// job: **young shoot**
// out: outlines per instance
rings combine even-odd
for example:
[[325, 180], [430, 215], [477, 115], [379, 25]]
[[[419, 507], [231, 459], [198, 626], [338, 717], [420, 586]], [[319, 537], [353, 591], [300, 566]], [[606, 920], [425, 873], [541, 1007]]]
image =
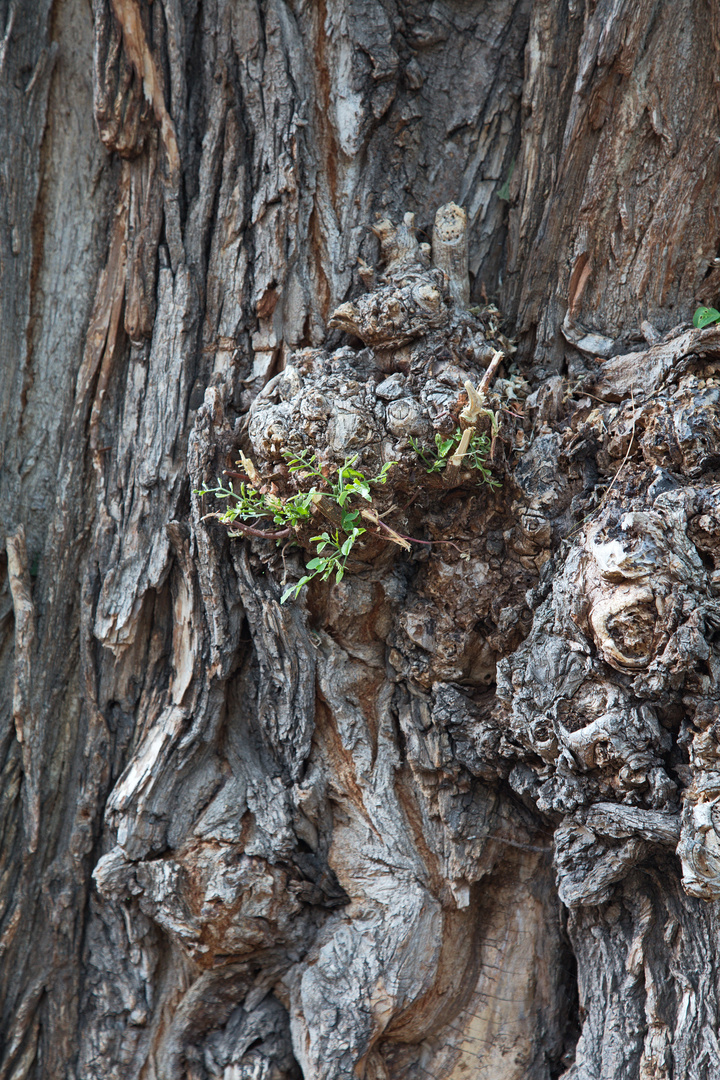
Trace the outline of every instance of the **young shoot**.
[[[361, 511], [353, 505], [353, 500], [360, 499], [367, 503], [372, 503], [372, 485], [387, 483], [389, 470], [395, 462], [386, 463], [377, 475], [369, 477], [354, 467], [359, 455], [348, 458], [334, 474], [319, 465], [315, 454], [306, 451], [295, 454], [289, 452], [285, 454], [290, 472], [303, 482], [312, 481], [309, 491], [283, 497], [270, 493], [263, 493], [251, 484], [241, 482], [236, 490], [231, 481], [227, 487], [218, 478], [216, 487], [205, 487], [195, 492], [199, 495], [210, 495], [229, 502], [224, 512], [213, 515], [223, 524], [230, 525], [237, 522], [240, 531], [230, 532], [231, 536], [240, 537], [248, 535], [262, 536], [265, 530], [269, 539], [285, 540], [309, 521], [314, 506], [324, 498], [332, 500], [342, 511], [340, 528], [310, 538], [316, 546], [317, 555], [306, 564], [307, 574], [283, 593], [281, 604], [291, 597], [296, 598], [304, 585], [316, 577], [324, 581], [334, 574], [336, 583], [342, 580], [350, 552], [358, 539], [366, 530], [355, 524]], [[276, 532], [256, 528], [263, 519], [270, 521], [281, 530]]]
[[366, 501], [371, 502], [370, 486], [374, 484], [386, 484], [389, 470], [396, 462], [387, 462], [376, 476], [368, 478], [361, 472], [353, 468], [358, 459], [358, 455], [348, 458], [338, 470], [335, 479], [331, 476], [326, 477], [318, 467], [315, 454], [309, 455], [305, 452], [297, 455], [285, 454], [290, 472], [303, 474], [308, 478], [319, 478], [329, 489], [328, 495], [343, 508], [351, 495], [358, 495]]
[[[233, 500], [224, 512], [215, 515], [222, 524], [231, 524], [237, 521], [246, 522], [255, 522], [268, 517], [277, 526], [295, 529], [310, 518], [310, 511], [314, 501], [315, 488], [306, 493], [299, 493], [283, 499], [272, 494], [262, 494], [251, 486], [241, 483], [236, 491], [231, 483], [225, 488], [218, 477], [217, 487], [205, 487], [194, 493], [201, 495], [212, 495], [221, 500]], [[241, 536], [243, 533], [230, 533], [234, 536]]]
[[[327, 531], [310, 539], [317, 544], [317, 556], [306, 563], [306, 568], [313, 573], [304, 576], [295, 584], [287, 589], [280, 600], [283, 604], [289, 597], [296, 599], [303, 586], [318, 576], [324, 582], [334, 573], [336, 583], [340, 582], [344, 575], [348, 558], [356, 541], [367, 530], [354, 526], [343, 540], [340, 530], [336, 530], [331, 534]], [[323, 555], [327, 548], [329, 553]]]
[[[417, 441], [411, 437], [410, 444], [420, 458], [428, 474], [439, 473], [445, 469], [459, 446], [463, 435], [462, 429], [458, 426], [453, 434], [446, 437], [438, 433], [435, 436], [435, 449], [422, 448]], [[499, 481], [495, 479], [486, 463], [490, 452], [491, 444], [490, 439], [485, 435], [476, 433], [472, 438], [463, 457], [464, 465], [479, 472], [479, 482], [485, 483], [494, 488], [501, 486]]]

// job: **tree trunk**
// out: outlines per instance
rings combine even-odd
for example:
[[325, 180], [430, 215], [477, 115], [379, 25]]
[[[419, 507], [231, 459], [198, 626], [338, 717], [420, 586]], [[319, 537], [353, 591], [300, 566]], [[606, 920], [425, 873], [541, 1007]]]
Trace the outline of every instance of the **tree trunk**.
[[[65, 1077], [80, 1080], [308, 1080], [437, 1078], [497, 1080], [709, 1080], [720, 1075], [720, 982], [714, 959], [720, 920], [720, 329], [690, 327], [696, 304], [718, 302], [719, 13], [701, 0], [112, 0], [0, 0], [0, 256], [3, 558], [0, 761], [0, 1080]], [[201, 493], [222, 483], [260, 510]]]

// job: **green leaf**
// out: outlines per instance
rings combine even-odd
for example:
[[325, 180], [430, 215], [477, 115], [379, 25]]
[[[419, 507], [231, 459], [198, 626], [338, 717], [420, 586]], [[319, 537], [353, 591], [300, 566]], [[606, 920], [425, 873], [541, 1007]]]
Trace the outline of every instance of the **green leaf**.
[[304, 585], [305, 585], [311, 581], [315, 575], [304, 575], [298, 582], [286, 589], [281, 598], [281, 604], [284, 604], [287, 599], [294, 593], [296, 599], [299, 594]]
[[343, 556], [348, 556], [353, 546], [355, 538], [356, 537], [352, 536], [347, 538], [341, 547], [340, 552]]
[[316, 557], [309, 561], [308, 561], [306, 565], [307, 569], [320, 569], [324, 567], [328, 560], [326, 558], [322, 558]]
[[720, 321], [720, 311], [714, 308], [702, 306], [695, 311], [693, 318], [693, 327], [701, 329], [716, 322]]
[[[373, 478], [374, 482], [384, 484], [387, 482], [389, 470], [398, 463], [393, 461], [384, 464], [379, 475]], [[410, 442], [414, 449], [417, 447], [411, 437]]]

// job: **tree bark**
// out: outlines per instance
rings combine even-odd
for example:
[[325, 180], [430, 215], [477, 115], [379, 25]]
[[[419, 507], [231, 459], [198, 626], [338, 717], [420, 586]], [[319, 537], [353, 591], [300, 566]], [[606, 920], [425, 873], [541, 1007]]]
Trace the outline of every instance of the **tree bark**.
[[[709, 1080], [720, 1075], [720, 988], [713, 958], [720, 929], [720, 330], [691, 328], [695, 306], [718, 301], [719, 14], [701, 0], [97, 0], [0, 0], [0, 357], [2, 422], [0, 652], [0, 1079], [401, 1080], [428, 1077], [487, 1080]], [[290, 525], [259, 515], [228, 529], [215, 516], [229, 505], [202, 493], [219, 479], [271, 507], [307, 495], [308, 519]], [[341, 580], [317, 577], [284, 599], [319, 556], [316, 533], [349, 539], [361, 527]], [[338, 472], [349, 460], [373, 483], [338, 506]]]

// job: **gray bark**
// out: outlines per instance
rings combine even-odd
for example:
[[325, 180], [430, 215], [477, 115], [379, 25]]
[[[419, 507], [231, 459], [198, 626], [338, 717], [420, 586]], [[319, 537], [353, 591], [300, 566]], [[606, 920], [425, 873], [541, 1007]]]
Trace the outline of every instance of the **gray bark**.
[[[464, 1078], [503, 1080], [710, 1080], [720, 1074], [720, 993], [714, 961], [720, 926], [720, 749], [720, 330], [690, 328], [697, 302], [718, 302], [718, 12], [699, 0], [611, 3], [582, 0], [213, 0], [0, 0], [1, 581], [0, 648], [0, 1079], [234, 1080]], [[314, 453], [327, 472], [307, 523], [274, 540], [252, 534], [281, 528], [260, 517], [233, 538], [202, 489], [224, 475], [283, 500], [311, 486], [287, 456]], [[351, 503], [363, 528], [341, 581], [316, 579], [281, 604], [316, 552], [315, 534], [342, 525], [329, 486], [349, 455], [368, 477], [392, 462], [385, 482]], [[428, 473], [420, 455], [457, 430], [466, 434], [443, 470]], [[488, 484], [462, 453], [473, 435], [485, 438]]]

